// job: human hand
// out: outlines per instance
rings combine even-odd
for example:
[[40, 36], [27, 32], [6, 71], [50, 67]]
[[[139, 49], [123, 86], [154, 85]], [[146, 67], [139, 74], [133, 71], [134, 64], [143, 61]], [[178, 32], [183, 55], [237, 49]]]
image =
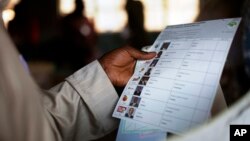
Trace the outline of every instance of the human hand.
[[125, 86], [132, 75], [133, 73], [136, 62], [136, 60], [146, 60], [151, 59], [156, 56], [156, 53], [154, 52], [149, 53], [140, 51], [128, 46], [120, 48], [119, 48], [112, 51], [106, 54], [98, 60], [114, 86]]

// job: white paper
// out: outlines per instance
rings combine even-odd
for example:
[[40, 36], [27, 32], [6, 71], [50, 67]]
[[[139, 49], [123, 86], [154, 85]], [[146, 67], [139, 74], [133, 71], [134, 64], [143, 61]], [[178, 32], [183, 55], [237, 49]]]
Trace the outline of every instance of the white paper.
[[[121, 120], [120, 122], [118, 131], [116, 141], [152, 141], [152, 140], [156, 141], [160, 141], [164, 140], [166, 141], [167, 137], [167, 133], [158, 129], [158, 128], [150, 126], [150, 125], [144, 123], [132, 121], [125, 120]], [[141, 61], [136, 62], [135, 71], [139, 71], [141, 69], [141, 65], [143, 65], [143, 62]], [[151, 46], [147, 46], [149, 47], [144, 47], [142, 50], [147, 52], [148, 50]]]
[[113, 116], [119, 118], [144, 123], [158, 128], [164, 131], [168, 131], [179, 134], [197, 125], [202, 123], [208, 119], [221, 75], [233, 38], [240, 22], [240, 18], [235, 18], [233, 19], [226, 19], [200, 22], [191, 24], [186, 24], [167, 27], [159, 36], [153, 45], [150, 49], [151, 51], [155, 51], [159, 54], [154, 59], [146, 61], [140, 61], [141, 65], [141, 69], [137, 69], [125, 88], [120, 98], [114, 111]]

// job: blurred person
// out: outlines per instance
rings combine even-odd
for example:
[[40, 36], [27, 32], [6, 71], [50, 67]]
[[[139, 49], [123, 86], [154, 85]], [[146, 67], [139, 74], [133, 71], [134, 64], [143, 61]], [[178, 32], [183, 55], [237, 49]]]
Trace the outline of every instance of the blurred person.
[[96, 33], [91, 22], [84, 16], [84, 3], [80, 0], [75, 0], [76, 9], [70, 14], [63, 18], [59, 14], [58, 0], [50, 1], [52, 0], [21, 0], [18, 4], [14, 6], [15, 16], [13, 20], [9, 22], [8, 30], [12, 39], [20, 53], [22, 54], [29, 64], [31, 73], [34, 77], [34, 78], [42, 88], [49, 88], [58, 83], [64, 80], [64, 78], [68, 76], [85, 65], [93, 61], [98, 57], [100, 57], [96, 44]]
[[66, 77], [70, 75], [69, 71], [63, 68], [58, 65], [62, 60], [66, 60], [66, 56], [62, 55], [63, 48], [63, 43], [61, 42], [61, 38], [59, 17], [57, 5], [58, 5], [58, 0], [35, 0], [20, 0], [15, 6], [13, 5], [15, 13], [14, 19], [8, 23], [8, 31], [19, 52], [23, 55], [24, 58], [28, 63], [30, 67], [30, 71], [36, 81], [43, 88], [49, 88], [61, 81]]
[[[68, 60], [68, 64], [73, 71], [75, 71], [85, 65], [89, 63], [97, 58], [99, 54], [99, 50], [98, 50], [96, 45], [97, 39], [97, 34], [94, 28], [94, 26], [92, 22], [88, 19], [87, 18], [84, 13], [85, 8], [84, 1], [82, 0], [75, 0], [75, 3], [76, 7], [74, 11], [68, 15], [63, 18], [62, 21], [63, 40], [61, 41], [65, 44], [63, 44], [64, 52], [62, 57], [67, 60]], [[61, 62], [64, 63], [66, 62]]]
[[16, 46], [19, 51], [24, 55], [26, 60], [30, 61], [31, 60], [44, 60], [49, 61], [56, 62], [59, 54], [58, 50], [62, 46], [58, 44], [61, 42], [58, 42], [60, 33], [59, 18], [57, 11], [57, 0], [53, 1], [47, 0], [35, 0], [37, 1], [29, 0], [21, 0], [18, 4], [14, 6], [15, 15], [14, 19], [9, 22], [8, 27], [8, 31]]
[[127, 27], [126, 27], [124, 32], [125, 34], [125, 38], [127, 38], [128, 42], [128, 44], [138, 49], [140, 49], [145, 46], [150, 44], [149, 41], [147, 33], [145, 30], [144, 25], [144, 21], [143, 6], [142, 2], [135, 0], [127, 0], [125, 7], [126, 13], [127, 11], [128, 20]]

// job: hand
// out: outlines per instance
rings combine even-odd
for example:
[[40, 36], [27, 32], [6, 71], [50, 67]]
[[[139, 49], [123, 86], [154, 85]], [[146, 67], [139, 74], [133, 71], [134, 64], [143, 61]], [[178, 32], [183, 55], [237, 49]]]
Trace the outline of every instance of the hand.
[[133, 73], [136, 62], [136, 60], [146, 60], [154, 58], [156, 55], [156, 53], [154, 52], [149, 53], [140, 51], [135, 49], [131, 47], [126, 46], [126, 47], [119, 48], [112, 51], [106, 54], [98, 60], [114, 86], [125, 86], [132, 75]]

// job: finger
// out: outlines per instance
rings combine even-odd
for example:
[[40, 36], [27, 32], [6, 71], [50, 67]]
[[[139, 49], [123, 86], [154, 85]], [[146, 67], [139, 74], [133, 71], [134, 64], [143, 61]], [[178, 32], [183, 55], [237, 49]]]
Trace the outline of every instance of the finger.
[[128, 47], [127, 51], [130, 55], [132, 57], [135, 59], [140, 60], [146, 60], [154, 58], [156, 55], [156, 53], [154, 52], [146, 52], [140, 51], [131, 47]]

